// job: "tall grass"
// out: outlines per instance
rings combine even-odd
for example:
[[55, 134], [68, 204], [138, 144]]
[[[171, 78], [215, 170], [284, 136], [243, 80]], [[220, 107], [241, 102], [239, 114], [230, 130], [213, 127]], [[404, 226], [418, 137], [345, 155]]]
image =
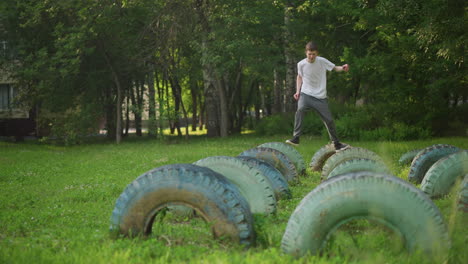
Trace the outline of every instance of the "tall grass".
[[[271, 216], [255, 216], [255, 227], [257, 234], [257, 242], [255, 246], [247, 250], [226, 241], [212, 239], [208, 226], [196, 219], [179, 219], [166, 225], [154, 226], [155, 231], [149, 238], [110, 238], [108, 231], [110, 216], [116, 200], [128, 183], [146, 171], [167, 164], [190, 163], [206, 157], [220, 155], [235, 156], [245, 150], [266, 142], [281, 141], [287, 138], [279, 136], [259, 137], [253, 134], [232, 137], [225, 139], [211, 139], [201, 136], [187, 140], [169, 137], [163, 140], [156, 140], [131, 138], [119, 145], [103, 142], [67, 147], [43, 144], [35, 142], [14, 143], [0, 142], [0, 263], [182, 263], [186, 262], [209, 263], [432, 263], [421, 255], [409, 255], [394, 245], [395, 237], [382, 228], [376, 227], [366, 222], [355, 222], [341, 228], [323, 255], [294, 259], [280, 251], [280, 242], [290, 215], [304, 196], [319, 184], [319, 174], [308, 170], [306, 175], [290, 186], [293, 199], [278, 201], [278, 214]], [[439, 143], [451, 144], [463, 148], [468, 148], [468, 138], [444, 138], [420, 141], [398, 142], [346, 142], [356, 146], [367, 148], [381, 155], [389, 165], [394, 175], [406, 179], [409, 166], [400, 166], [397, 162], [400, 156], [407, 151]], [[457, 212], [454, 207], [455, 193], [435, 202], [442, 212], [449, 227], [452, 242], [448, 263], [468, 263], [468, 216]], [[304, 137], [298, 149], [307, 164], [315, 152], [326, 143], [323, 139]]]

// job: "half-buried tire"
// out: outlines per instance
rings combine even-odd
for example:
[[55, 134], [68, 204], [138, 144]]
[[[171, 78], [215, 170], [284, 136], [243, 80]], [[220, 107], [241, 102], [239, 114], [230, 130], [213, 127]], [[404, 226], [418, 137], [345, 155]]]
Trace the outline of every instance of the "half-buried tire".
[[286, 253], [299, 257], [309, 253], [314, 255], [320, 252], [325, 246], [329, 238], [341, 225], [356, 219], [366, 219], [379, 222], [402, 237], [406, 247], [411, 252], [421, 250], [433, 258], [444, 256], [450, 244], [447, 228], [440, 212], [428, 196], [411, 184], [397, 177], [369, 172], [360, 172], [341, 175], [329, 179], [323, 182], [303, 199], [291, 216], [282, 239], [281, 248]]
[[289, 182], [295, 179], [299, 175], [294, 164], [286, 155], [276, 149], [263, 147], [256, 147], [243, 152], [238, 156], [244, 156], [253, 157], [259, 159], [268, 163], [272, 165], [279, 170], [287, 181]]
[[413, 160], [422, 150], [420, 149], [414, 149], [416, 150], [412, 150], [405, 153], [401, 156], [398, 162], [401, 165], [406, 165], [411, 164]]
[[306, 168], [304, 160], [301, 154], [293, 147], [292, 146], [282, 142], [270, 142], [259, 145], [258, 147], [264, 147], [276, 149], [284, 154], [293, 162], [296, 167], [297, 172], [300, 174], [304, 174]]
[[253, 224], [253, 218], [246, 200], [240, 193], [236, 186], [227, 181], [223, 176], [209, 169], [189, 164], [175, 164], [157, 168], [145, 173], [128, 185], [118, 199], [112, 212], [110, 230], [113, 235], [121, 234], [127, 236], [147, 235], [151, 233], [154, 220], [157, 215], [165, 210], [166, 206], [177, 205], [183, 205], [194, 209], [197, 214], [210, 224], [215, 237], [227, 237], [239, 242], [244, 245], [248, 246], [254, 243], [255, 238]]
[[468, 174], [468, 151], [462, 151], [452, 154], [441, 159], [434, 163], [427, 172], [421, 184], [421, 189], [432, 198], [438, 198], [444, 195], [448, 194], [458, 178], [462, 178], [466, 174]]
[[327, 144], [314, 153], [314, 154], [309, 165], [309, 166], [313, 171], [317, 171], [319, 172], [322, 170], [323, 166], [327, 159], [336, 153], [336, 151], [333, 144]]
[[274, 167], [268, 163], [258, 159], [252, 157], [242, 156], [236, 157], [242, 160], [252, 166], [257, 168], [267, 177], [270, 182], [275, 194], [276, 200], [287, 199], [291, 199], [291, 194], [288, 183], [283, 176], [280, 171], [279, 171]]
[[267, 214], [271, 214], [276, 212], [276, 201], [275, 194], [269, 179], [257, 168], [238, 158], [225, 156], [213, 156], [195, 162], [194, 164], [200, 166], [207, 167], [217, 172], [226, 178], [238, 188], [240, 192], [246, 199], [250, 207], [252, 213]]
[[339, 164], [332, 170], [328, 176], [330, 178], [338, 175], [352, 172], [369, 171], [379, 173], [390, 174], [390, 171], [384, 163], [374, 160], [359, 158], [357, 159], [353, 159], [345, 161]]
[[355, 147], [347, 149], [338, 152], [329, 158], [325, 163], [322, 169], [321, 179], [323, 180], [327, 179], [331, 171], [341, 163], [348, 160], [360, 158], [374, 160], [380, 163], [384, 163], [382, 159], [375, 153], [367, 149], [363, 148]]
[[430, 146], [424, 149], [420, 152], [418, 154], [413, 160], [411, 164], [410, 169], [408, 176], [408, 180], [413, 183], [418, 184], [422, 181], [426, 173], [432, 165], [440, 159], [444, 157], [454, 153], [460, 151], [460, 149], [456, 147], [450, 145], [444, 144], [438, 144]]
[[457, 206], [458, 210], [462, 211], [463, 212], [468, 213], [468, 173], [464, 178], [461, 184], [460, 189], [458, 193]]

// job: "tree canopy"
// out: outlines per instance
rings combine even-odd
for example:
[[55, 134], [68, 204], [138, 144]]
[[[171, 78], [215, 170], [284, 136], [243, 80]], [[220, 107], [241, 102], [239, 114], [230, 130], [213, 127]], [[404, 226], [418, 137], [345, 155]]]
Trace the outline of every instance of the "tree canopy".
[[263, 117], [295, 111], [292, 95], [295, 91], [296, 63], [304, 57], [304, 45], [311, 40], [318, 42], [320, 54], [338, 65], [348, 63], [351, 69], [348, 74], [332, 74], [328, 86], [330, 100], [348, 108], [337, 112], [337, 117], [349, 121], [337, 125], [343, 129], [348, 125], [358, 129], [363, 123], [367, 130], [400, 126], [407, 128], [418, 127], [435, 136], [456, 131], [465, 133], [468, 121], [465, 57], [466, 3], [458, 0], [290, 0], [284, 1], [210, 0], [104, 0], [100, 1], [80, 0], [61, 1], [57, 0], [11, 0], [0, 3], [0, 36], [14, 51], [14, 56], [3, 56], [0, 60], [1, 67], [11, 67], [21, 88], [19, 100], [27, 107], [38, 109], [38, 122], [52, 133], [69, 138], [95, 130], [99, 121], [105, 121], [108, 136], [119, 142], [127, 132], [130, 118], [141, 134], [142, 123], [147, 121], [150, 136], [157, 136], [165, 126], [180, 134], [189, 134], [189, 122], [194, 130], [205, 125], [209, 136], [228, 136], [254, 124]]

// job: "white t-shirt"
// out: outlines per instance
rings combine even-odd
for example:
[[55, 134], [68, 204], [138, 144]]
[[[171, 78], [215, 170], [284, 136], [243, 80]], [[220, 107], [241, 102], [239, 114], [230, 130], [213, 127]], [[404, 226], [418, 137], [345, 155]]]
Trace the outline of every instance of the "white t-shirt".
[[309, 63], [306, 58], [297, 63], [298, 71], [298, 75], [302, 77], [303, 83], [302, 82], [301, 92], [319, 99], [323, 99], [327, 98], [326, 83], [326, 71], [331, 71], [336, 65], [323, 57], [317, 56], [313, 63]]

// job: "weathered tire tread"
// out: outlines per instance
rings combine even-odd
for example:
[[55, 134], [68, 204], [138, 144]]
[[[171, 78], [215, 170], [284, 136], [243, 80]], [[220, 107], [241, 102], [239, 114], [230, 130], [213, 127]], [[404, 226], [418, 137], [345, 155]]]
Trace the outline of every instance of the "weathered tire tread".
[[260, 145], [257, 147], [264, 147], [276, 149], [284, 154], [295, 164], [297, 172], [301, 175], [305, 173], [306, 166], [303, 158], [299, 151], [293, 147], [285, 143], [281, 142], [269, 142]]
[[327, 144], [314, 153], [314, 154], [309, 165], [310, 168], [314, 171], [320, 172], [322, 169], [324, 164], [327, 160], [329, 158], [336, 153], [336, 151], [333, 144]]
[[464, 213], [468, 213], [468, 174], [466, 174], [461, 184], [460, 189], [458, 193], [457, 206], [458, 210], [464, 212]]
[[247, 163], [257, 168], [269, 179], [277, 200], [286, 199], [290, 199], [292, 196], [288, 183], [279, 170], [278, 170], [270, 164], [261, 160], [252, 157], [242, 156], [238, 156], [238, 158]]
[[328, 179], [335, 176], [352, 172], [367, 171], [378, 173], [390, 174], [390, 171], [384, 163], [374, 160], [366, 159], [362, 158], [353, 159], [347, 160], [339, 164], [332, 170], [328, 176]]
[[451, 154], [440, 159], [431, 166], [425, 175], [422, 181], [421, 185], [421, 189], [432, 198], [438, 198], [444, 195], [448, 194], [458, 178], [463, 176], [468, 173], [468, 151], [461, 151]]
[[418, 184], [422, 181], [426, 173], [433, 164], [440, 159], [446, 156], [456, 152], [460, 150], [460, 149], [454, 146], [446, 144], [435, 144], [424, 149], [414, 158], [411, 164], [409, 173], [408, 174], [408, 181]]
[[328, 239], [339, 226], [351, 220], [359, 218], [365, 218], [377, 220], [403, 236], [407, 249], [411, 252], [420, 249], [428, 255], [438, 256], [445, 255], [450, 244], [447, 226], [439, 210], [428, 196], [411, 184], [397, 177], [369, 172], [357, 172], [333, 177], [323, 182], [313, 190], [302, 200], [289, 219], [281, 244], [282, 250], [286, 253], [299, 257], [308, 253], [317, 254], [324, 248]]
[[[257, 168], [235, 157], [223, 156], [212, 156], [197, 161], [193, 164], [200, 166], [209, 168], [217, 172], [225, 177], [229, 181], [235, 185], [247, 200], [253, 213], [268, 214], [272, 214], [276, 212], [276, 201], [275, 194], [269, 179]], [[230, 170], [234, 168], [235, 172]]]
[[398, 162], [401, 165], [407, 165], [411, 164], [411, 163], [416, 156], [423, 150], [421, 149], [416, 149], [409, 151], [403, 154], [400, 158]]
[[339, 152], [338, 152], [330, 157], [325, 163], [322, 169], [321, 178], [323, 180], [327, 179], [330, 172], [337, 166], [341, 163], [351, 159], [362, 158], [366, 159], [375, 160], [381, 163], [384, 163], [382, 159], [375, 153], [367, 149], [358, 147], [352, 147]]
[[[182, 204], [191, 207], [205, 216], [207, 221], [214, 222], [219, 221], [219, 219], [211, 219], [213, 212], [205, 211], [204, 207], [185, 197], [164, 201], [156, 200], [149, 203], [144, 199], [150, 199], [152, 194], [170, 189], [184, 189], [185, 191], [194, 192], [204, 197], [213, 203], [218, 204], [217, 208], [228, 219], [228, 223], [224, 222], [227, 225], [234, 225], [236, 230], [235, 239], [244, 245], [249, 246], [253, 244], [255, 240], [255, 235], [253, 225], [253, 217], [249, 209], [247, 201], [242, 196], [237, 188], [230, 183], [221, 175], [207, 168], [200, 167], [190, 164], [174, 164], [160, 167], [149, 171], [141, 175], [127, 186], [117, 200], [111, 216], [110, 232], [114, 234], [121, 234], [127, 236], [132, 236], [147, 235], [151, 232], [151, 228], [145, 225], [151, 222], [153, 210], [161, 206], [170, 205], [167, 203]], [[223, 230], [224, 224], [217, 225], [219, 235], [223, 235], [223, 232], [232, 232], [232, 230]], [[126, 224], [126, 219], [134, 219], [139, 217], [143, 221], [138, 221], [130, 225]], [[131, 214], [136, 206], [138, 212], [142, 210], [147, 210], [137, 215]], [[142, 202], [146, 209], [138, 207]]]
[[253, 157], [259, 159], [268, 163], [272, 165], [280, 171], [284, 177], [288, 182], [292, 181], [296, 179], [298, 175], [296, 168], [292, 161], [284, 154], [276, 149], [263, 147], [256, 147], [243, 152], [238, 156], [244, 156]]

